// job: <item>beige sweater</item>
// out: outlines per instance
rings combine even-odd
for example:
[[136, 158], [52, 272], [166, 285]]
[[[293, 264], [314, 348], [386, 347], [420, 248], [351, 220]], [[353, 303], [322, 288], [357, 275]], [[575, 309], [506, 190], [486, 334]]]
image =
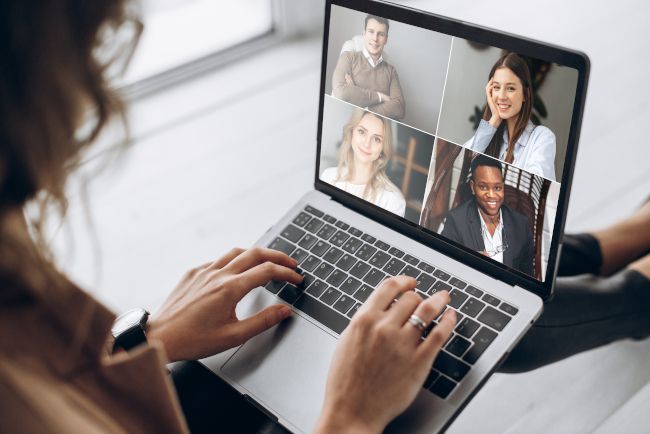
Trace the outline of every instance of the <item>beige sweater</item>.
[[53, 285], [42, 291], [18, 287], [3, 279], [0, 271], [0, 433], [184, 433], [188, 431], [164, 364], [167, 359], [161, 346], [154, 343], [137, 348], [128, 353], [109, 356], [106, 345], [114, 315], [84, 292], [72, 285], [58, 289]]
[[[335, 97], [361, 107], [367, 107], [372, 111], [381, 115], [395, 119], [402, 119], [405, 115], [405, 102], [397, 73], [394, 67], [383, 61], [373, 68], [364, 56], [363, 52], [352, 52], [346, 51], [340, 56], [334, 71], [332, 84], [333, 88], [332, 92]], [[390, 101], [380, 101], [377, 91], [390, 96]], [[345, 74], [350, 74], [354, 84], [348, 84], [345, 78]]]

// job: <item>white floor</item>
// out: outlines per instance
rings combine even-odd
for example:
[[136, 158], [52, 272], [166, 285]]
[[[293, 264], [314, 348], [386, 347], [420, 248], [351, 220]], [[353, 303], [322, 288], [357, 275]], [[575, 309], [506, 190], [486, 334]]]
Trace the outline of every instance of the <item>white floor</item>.
[[[57, 238], [63, 266], [85, 287], [118, 312], [137, 305], [155, 309], [187, 268], [209, 260], [236, 246], [247, 247], [313, 184], [321, 40], [316, 38], [291, 42], [188, 83], [138, 101], [132, 106], [131, 125], [134, 142], [118, 165], [94, 177], [87, 194], [92, 226], [86, 221], [80, 194], [73, 193], [68, 227]], [[457, 0], [408, 2], [441, 14], [585, 51], [591, 58], [592, 70], [567, 224], [567, 231], [589, 230], [612, 222], [632, 211], [650, 192], [648, 140], [644, 131], [650, 114], [650, 60], [649, 7], [640, 1], [596, 2], [574, 4], [553, 0], [533, 6], [510, 0], [496, 4]], [[573, 433], [650, 432], [646, 410], [650, 402], [650, 342], [620, 342], [526, 374], [494, 376], [450, 428], [449, 433]], [[111, 145], [110, 136], [98, 149]]]

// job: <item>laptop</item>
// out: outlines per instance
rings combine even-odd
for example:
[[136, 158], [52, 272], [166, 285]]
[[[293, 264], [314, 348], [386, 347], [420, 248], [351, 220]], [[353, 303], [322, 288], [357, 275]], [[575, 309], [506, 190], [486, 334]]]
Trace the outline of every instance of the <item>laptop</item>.
[[[582, 53], [393, 4], [370, 0], [326, 0], [317, 136], [315, 145], [316, 163], [314, 186], [255, 245], [280, 250], [297, 259], [306, 281], [299, 288], [285, 282], [271, 282], [250, 292], [236, 308], [242, 318], [278, 301], [294, 308], [293, 317], [232, 350], [201, 361], [274, 420], [292, 432], [312, 432], [321, 410], [330, 360], [338, 339], [360, 306], [385, 278], [402, 273], [417, 278], [416, 292], [424, 298], [446, 289], [459, 319], [453, 335], [440, 352], [414, 404], [387, 427], [389, 432], [443, 432], [495, 371], [542, 312], [544, 301], [552, 297], [589, 74], [589, 59]], [[508, 138], [514, 138], [513, 151], [508, 152]]]

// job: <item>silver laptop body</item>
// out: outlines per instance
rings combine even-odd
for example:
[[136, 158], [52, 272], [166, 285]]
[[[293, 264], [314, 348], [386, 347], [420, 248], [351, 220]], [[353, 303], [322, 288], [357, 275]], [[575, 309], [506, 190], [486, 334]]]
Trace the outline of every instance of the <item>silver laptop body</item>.
[[[306, 235], [317, 235], [305, 229], [308, 221], [320, 219], [326, 227], [330, 218], [335, 231], [374, 247], [387, 245], [405, 255], [411, 265], [426, 274], [429, 266], [445, 272], [431, 278], [451, 282], [462, 281], [450, 287], [462, 299], [456, 311], [479, 325], [469, 337], [456, 330], [455, 336], [465, 337], [471, 348], [463, 350], [446, 348], [448, 358], [468, 369], [460, 372], [439, 361], [434, 364], [437, 386], [427, 384], [408, 410], [389, 425], [389, 432], [440, 432], [446, 428], [497, 368], [542, 312], [544, 298], [551, 297], [568, 199], [588, 76], [588, 60], [583, 54], [383, 2], [352, 0], [327, 0], [326, 5], [315, 189], [307, 193], [270, 229], [256, 242], [256, 246], [284, 247], [293, 255], [301, 249], [325, 263], [324, 255], [311, 254], [315, 246], [310, 243], [300, 244]], [[332, 127], [328, 122], [327, 106], [343, 107], [348, 102], [336, 100], [331, 91], [332, 60], [341, 54], [341, 46], [331, 46], [335, 33], [341, 31], [337, 24], [347, 13], [350, 21], [369, 14], [390, 19], [392, 52], [385, 56], [400, 69], [400, 79], [404, 82], [409, 76], [406, 67], [397, 65], [400, 53], [395, 48], [399, 31], [436, 32], [458, 40], [467, 40], [549, 61], [555, 66], [575, 69], [575, 95], [571, 101], [564, 153], [564, 163], [559, 170], [554, 208], [555, 216], [546, 247], [544, 275], [539, 279], [500, 264], [421, 226], [414, 218], [398, 216], [323, 181], [323, 138]], [[323, 402], [329, 365], [341, 328], [318, 320], [312, 315], [314, 303], [329, 296], [301, 288], [311, 307], [284, 296], [286, 288], [272, 290], [259, 286], [240, 302], [236, 312], [240, 318], [248, 317], [266, 306], [280, 302], [294, 306], [294, 315], [280, 325], [248, 341], [242, 346], [202, 360], [204, 364], [291, 432], [313, 432]], [[354, 309], [340, 299], [324, 303], [339, 314], [335, 320], [352, 317]], [[483, 330], [494, 336], [477, 357], [469, 355], [474, 345], [479, 346], [477, 334]], [[325, 286], [340, 288], [339, 295], [356, 306], [362, 302], [341, 288], [345, 284], [338, 281]], [[464, 307], [465, 300], [474, 296], [482, 306], [479, 312]], [[423, 130], [407, 123], [406, 117], [395, 127]], [[350, 250], [346, 252], [358, 262], [371, 263], [369, 259], [363, 261]], [[322, 275], [314, 280], [332, 281], [331, 275]], [[494, 317], [486, 314], [488, 309], [497, 317], [507, 319], [495, 323]], [[454, 388], [439, 392], [442, 385], [450, 384], [450, 379]], [[438, 130], [441, 116], [438, 112]]]

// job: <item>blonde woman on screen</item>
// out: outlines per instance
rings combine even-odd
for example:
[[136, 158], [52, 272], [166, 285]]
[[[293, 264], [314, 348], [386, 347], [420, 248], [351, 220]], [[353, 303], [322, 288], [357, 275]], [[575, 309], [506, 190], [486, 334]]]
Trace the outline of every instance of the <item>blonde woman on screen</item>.
[[405, 200], [401, 192], [390, 180], [387, 176], [385, 170], [392, 153], [392, 132], [390, 120], [362, 109], [356, 109], [343, 129], [343, 136], [338, 158], [338, 166], [325, 169], [321, 176], [322, 180], [372, 203], [391, 212], [403, 217], [405, 212]]

